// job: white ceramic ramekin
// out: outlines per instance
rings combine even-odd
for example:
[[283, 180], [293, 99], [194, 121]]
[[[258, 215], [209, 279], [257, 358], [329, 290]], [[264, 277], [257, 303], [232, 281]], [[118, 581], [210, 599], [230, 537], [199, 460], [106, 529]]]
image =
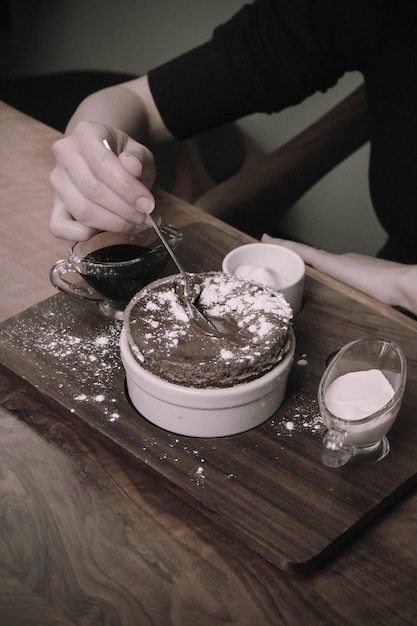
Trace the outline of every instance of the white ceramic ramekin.
[[283, 246], [273, 244], [256, 242], [239, 246], [228, 253], [223, 259], [222, 268], [224, 272], [231, 274], [236, 274], [239, 267], [245, 265], [263, 268], [268, 268], [274, 270], [278, 275], [282, 282], [281, 286], [278, 290], [282, 293], [287, 301], [291, 306], [294, 316], [302, 309], [305, 271], [305, 265], [303, 259], [293, 251]]
[[252, 381], [227, 388], [210, 388], [204, 389], [181, 386], [165, 381], [141, 367], [132, 354], [125, 331], [123, 328], [120, 343], [122, 360], [126, 374], [127, 388], [131, 402], [141, 415], [156, 425], [173, 433], [194, 437], [220, 437], [233, 435], [247, 431], [263, 423], [274, 414], [283, 402], [286, 391], [288, 375], [293, 364], [295, 349], [295, 337], [292, 329], [290, 330], [291, 346], [284, 358], [271, 370], [262, 376]]

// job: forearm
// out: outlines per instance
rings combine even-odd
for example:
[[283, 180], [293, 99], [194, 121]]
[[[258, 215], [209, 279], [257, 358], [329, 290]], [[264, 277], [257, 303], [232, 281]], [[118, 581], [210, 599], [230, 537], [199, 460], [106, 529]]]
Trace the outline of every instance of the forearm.
[[310, 264], [317, 269], [389, 305], [404, 308], [417, 315], [417, 266], [409, 266], [352, 253], [336, 255], [319, 250], [312, 249], [310, 255]]
[[366, 142], [369, 138], [368, 117], [363, 85], [318, 120], [284, 145], [214, 188], [197, 200], [196, 206], [227, 221], [231, 221], [242, 212], [253, 213], [265, 224], [276, 221], [307, 191], [329, 171]]
[[82, 121], [98, 122], [110, 127], [119, 129], [137, 141], [147, 143], [155, 143], [173, 139], [163, 123], [156, 108], [149, 90], [146, 76], [113, 86], [94, 93], [81, 102], [71, 118], [66, 129], [67, 134], [71, 133], [78, 123]]
[[417, 265], [406, 265], [381, 259], [353, 253], [341, 254], [333, 254], [301, 243], [274, 238], [264, 235], [262, 239], [265, 242], [274, 243], [285, 246], [293, 250], [302, 257], [305, 263], [324, 273], [361, 291], [391, 306], [400, 307], [417, 315]]

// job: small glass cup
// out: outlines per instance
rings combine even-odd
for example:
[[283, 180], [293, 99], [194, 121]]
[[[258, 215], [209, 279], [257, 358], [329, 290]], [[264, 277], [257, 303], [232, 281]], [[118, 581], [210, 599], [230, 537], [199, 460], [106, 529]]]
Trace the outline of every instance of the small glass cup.
[[[62, 291], [76, 297], [97, 302], [100, 311], [104, 317], [112, 319], [123, 319], [123, 312], [127, 304], [136, 293], [146, 285], [159, 277], [169, 258], [168, 253], [152, 228], [147, 228], [142, 231], [132, 234], [118, 234], [101, 231], [88, 240], [75, 242], [69, 249], [67, 259], [57, 261], [50, 270], [50, 279], [53, 285]], [[163, 225], [160, 228], [174, 250], [182, 238], [181, 232], [171, 226]]]
[[[393, 341], [377, 338], [364, 338], [352, 342], [343, 347], [330, 362], [319, 384], [318, 395], [319, 408], [327, 430], [323, 438], [324, 451], [322, 455], [322, 462], [329, 467], [340, 467], [349, 462], [362, 462], [379, 461], [389, 453], [390, 447], [386, 434], [392, 426], [400, 408], [406, 383], [407, 367], [405, 356], [399, 347]], [[350, 372], [366, 371], [373, 369], [380, 370], [391, 385], [394, 393], [390, 400], [380, 409], [360, 419], [344, 419], [332, 413], [326, 403], [326, 394], [331, 383], [339, 377]]]

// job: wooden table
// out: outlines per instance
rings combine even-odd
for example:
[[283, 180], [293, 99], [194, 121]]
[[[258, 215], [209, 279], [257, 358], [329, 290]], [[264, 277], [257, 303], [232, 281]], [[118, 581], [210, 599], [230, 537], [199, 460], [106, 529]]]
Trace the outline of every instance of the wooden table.
[[[54, 408], [36, 388], [12, 373], [14, 363], [0, 375], [0, 578], [0, 623], [9, 626], [25, 624], [217, 625], [224, 624], [415, 624], [417, 611], [415, 584], [417, 572], [417, 500], [412, 479], [405, 493], [318, 566], [305, 573], [285, 571], [264, 556], [241, 536], [206, 513], [203, 503], [192, 497], [180, 497], [166, 477], [139, 461], [130, 450], [108, 445], [108, 440], [86, 421]], [[3, 232], [0, 239], [2, 300], [0, 306], [0, 321], [20, 313], [56, 293], [47, 280], [51, 263], [65, 255], [67, 245], [48, 234], [50, 203], [48, 174], [52, 166], [50, 147], [58, 133], [0, 103], [0, 197]], [[417, 335], [415, 321], [309, 269], [305, 313], [294, 323], [303, 338], [310, 306], [321, 307], [332, 318], [349, 314], [339, 309], [349, 296], [353, 309], [359, 306], [366, 316], [355, 321], [359, 333], [386, 323], [407, 345], [414, 379]], [[204, 222], [240, 243], [251, 239], [204, 215], [163, 192], [158, 200], [164, 217], [185, 228]]]

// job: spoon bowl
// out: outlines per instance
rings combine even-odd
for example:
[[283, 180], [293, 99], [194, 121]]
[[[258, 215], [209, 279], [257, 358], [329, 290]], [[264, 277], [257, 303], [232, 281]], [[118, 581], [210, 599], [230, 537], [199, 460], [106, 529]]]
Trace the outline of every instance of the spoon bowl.
[[147, 217], [181, 274], [184, 282], [184, 292], [183, 290], [184, 301], [191, 319], [204, 332], [210, 335], [221, 336], [222, 334], [215, 325], [195, 304], [191, 294], [191, 289], [189, 276], [182, 266], [162, 232], [151, 214], [149, 213]]

